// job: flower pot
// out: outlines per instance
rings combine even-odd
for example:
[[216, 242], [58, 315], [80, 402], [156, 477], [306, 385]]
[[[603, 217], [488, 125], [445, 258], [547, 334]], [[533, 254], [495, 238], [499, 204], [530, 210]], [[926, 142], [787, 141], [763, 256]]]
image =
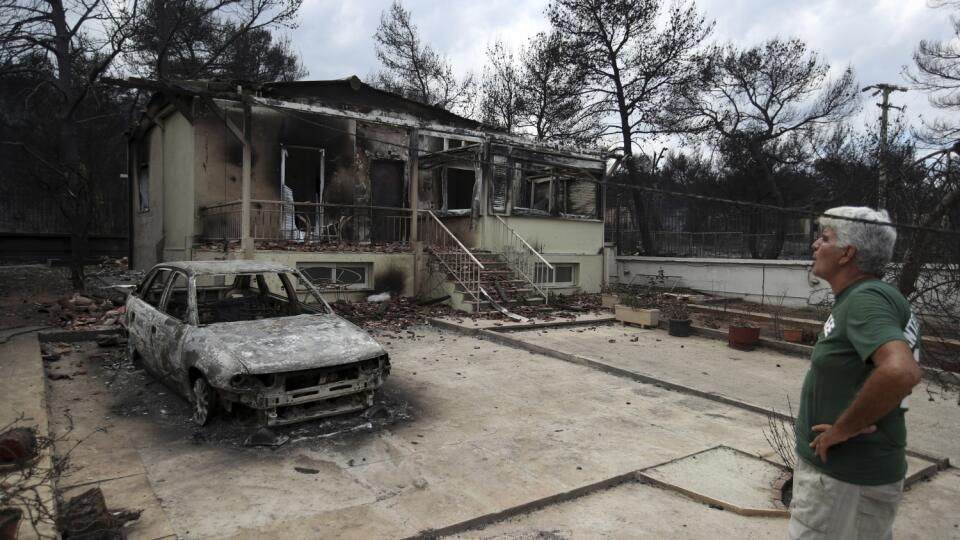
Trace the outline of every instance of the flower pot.
[[619, 295], [611, 293], [603, 293], [601, 296], [601, 303], [602, 307], [610, 309], [614, 309], [619, 302]]
[[690, 334], [691, 319], [670, 319], [668, 322], [668, 331], [669, 335], [679, 337], [688, 337]]
[[788, 342], [795, 343], [801, 343], [803, 336], [803, 330], [798, 328], [787, 328], [782, 330], [782, 334], [783, 340]]
[[621, 304], [615, 305], [615, 318], [619, 321], [626, 323], [647, 327], [653, 327], [658, 326], [660, 309], [654, 309], [632, 308]]
[[760, 329], [758, 327], [736, 326], [730, 326], [728, 329], [728, 346], [740, 350], [753, 350], [759, 339], [759, 333]]

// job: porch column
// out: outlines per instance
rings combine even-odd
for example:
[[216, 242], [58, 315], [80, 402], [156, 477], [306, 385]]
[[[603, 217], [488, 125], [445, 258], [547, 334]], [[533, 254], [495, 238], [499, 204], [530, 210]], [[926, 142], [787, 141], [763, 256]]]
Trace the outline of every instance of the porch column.
[[420, 265], [422, 258], [422, 244], [419, 239], [418, 224], [419, 190], [419, 130], [414, 128], [409, 130], [408, 153], [408, 161], [410, 169], [410, 194], [409, 198], [411, 209], [410, 240], [413, 251], [413, 274], [414, 296], [418, 296], [420, 292]]
[[241, 187], [241, 247], [244, 259], [253, 259], [255, 254], [254, 243], [251, 234], [251, 178], [252, 156], [252, 112], [250, 103], [244, 103], [243, 130], [242, 174]]

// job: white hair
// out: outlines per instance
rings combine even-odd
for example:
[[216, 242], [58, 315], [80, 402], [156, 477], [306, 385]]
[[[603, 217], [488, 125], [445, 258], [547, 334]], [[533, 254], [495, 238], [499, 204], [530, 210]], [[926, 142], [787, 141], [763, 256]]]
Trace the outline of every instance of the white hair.
[[829, 209], [818, 220], [821, 227], [833, 229], [840, 247], [854, 246], [857, 251], [855, 260], [860, 271], [876, 276], [883, 276], [886, 265], [891, 261], [897, 236], [896, 228], [890, 225], [891, 221], [886, 210], [876, 210], [866, 207], [843, 206]]

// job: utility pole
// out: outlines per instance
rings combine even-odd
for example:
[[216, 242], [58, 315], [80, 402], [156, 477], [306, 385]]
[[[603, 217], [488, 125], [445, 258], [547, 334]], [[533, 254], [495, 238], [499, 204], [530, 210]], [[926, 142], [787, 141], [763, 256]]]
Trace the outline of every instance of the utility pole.
[[903, 110], [903, 107], [897, 107], [890, 104], [889, 99], [890, 94], [895, 91], [899, 91], [906, 92], [908, 89], [904, 87], [890, 84], [881, 83], [863, 88], [861, 92], [866, 92], [870, 90], [874, 90], [872, 96], [881, 95], [881, 102], [876, 105], [881, 108], [881, 118], [879, 152], [878, 166], [879, 176], [877, 205], [878, 209], [885, 209], [887, 200], [888, 178], [886, 166], [888, 120], [888, 112], [891, 108]]

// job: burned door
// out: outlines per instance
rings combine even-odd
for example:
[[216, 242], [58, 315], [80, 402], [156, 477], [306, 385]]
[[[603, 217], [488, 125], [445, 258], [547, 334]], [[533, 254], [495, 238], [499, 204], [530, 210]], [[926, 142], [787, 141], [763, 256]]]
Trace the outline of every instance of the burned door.
[[[371, 212], [371, 219], [370, 238], [372, 243], [384, 243], [402, 241], [404, 235], [407, 212], [398, 209], [406, 207], [404, 193], [404, 176], [405, 162], [394, 160], [375, 160], [370, 164], [371, 205], [374, 207]], [[399, 210], [384, 210], [385, 207]]]

